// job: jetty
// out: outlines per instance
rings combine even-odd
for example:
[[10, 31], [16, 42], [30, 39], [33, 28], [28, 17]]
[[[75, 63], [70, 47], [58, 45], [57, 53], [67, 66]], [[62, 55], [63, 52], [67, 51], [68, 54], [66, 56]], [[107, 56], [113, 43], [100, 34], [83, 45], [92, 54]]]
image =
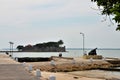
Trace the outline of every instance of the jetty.
[[120, 67], [120, 59], [118, 58], [110, 58], [108, 57], [104, 60], [111, 64], [111, 67], [107, 68], [98, 68], [101, 70], [112, 71], [116, 71], [120, 72], [120, 68], [116, 68], [116, 67]]
[[114, 67], [120, 67], [120, 59], [118, 58], [107, 58], [106, 61], [114, 65], [112, 66]]
[[101, 68], [108, 68], [112, 66], [111, 64], [103, 60], [94, 60], [79, 58], [73, 58], [59, 57], [52, 56], [52, 60], [51, 61], [43, 62], [39, 62], [31, 63], [30, 61], [30, 64], [33, 65], [34, 70], [35, 69], [40, 69], [41, 71], [56, 72], [65, 72], [78, 71], [89, 70]]
[[23, 66], [23, 65], [18, 62], [17, 62], [9, 57], [8, 55], [4, 54], [0, 54], [0, 80], [38, 80], [38, 79], [26, 70]]
[[0, 64], [0, 80], [36, 80], [38, 79], [34, 79], [36, 78], [31, 75], [29, 75], [31, 74], [26, 71], [25, 70], [22, 66], [23, 65], [17, 64]]

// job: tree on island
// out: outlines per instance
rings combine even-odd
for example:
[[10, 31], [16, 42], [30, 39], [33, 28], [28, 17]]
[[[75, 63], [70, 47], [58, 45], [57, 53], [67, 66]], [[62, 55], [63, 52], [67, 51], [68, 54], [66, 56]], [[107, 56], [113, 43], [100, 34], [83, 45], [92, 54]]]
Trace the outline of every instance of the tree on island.
[[59, 40], [58, 43], [59, 45], [63, 45], [64, 44], [62, 40]]
[[40, 47], [38, 48], [45, 47], [60, 47], [60, 45], [63, 45], [63, 41], [61, 40], [57, 41], [59, 42], [51, 42], [53, 41], [45, 43], [40, 43], [33, 46], [35, 47]]
[[21, 50], [25, 47], [22, 45], [18, 45], [20, 46], [17, 46], [18, 51], [23, 51]]
[[119, 30], [120, 32], [120, 0], [91, 0], [92, 2], [96, 2], [99, 8], [99, 9], [102, 13], [102, 15], [104, 15], [108, 16], [112, 15], [115, 16], [111, 19], [116, 20], [114, 21], [118, 24], [116, 30]]
[[26, 45], [25, 47], [21, 45], [17, 46], [18, 51], [40, 51], [38, 50], [46, 51], [47, 48], [50, 48], [51, 50], [55, 49], [53, 50], [61, 50], [59, 49], [64, 50], [62, 48], [66, 49], [65, 48], [65, 46], [63, 47], [60, 46], [63, 45], [63, 41], [61, 40], [57, 41], [59, 42], [51, 42], [53, 41], [44, 43], [40, 43], [33, 45]]

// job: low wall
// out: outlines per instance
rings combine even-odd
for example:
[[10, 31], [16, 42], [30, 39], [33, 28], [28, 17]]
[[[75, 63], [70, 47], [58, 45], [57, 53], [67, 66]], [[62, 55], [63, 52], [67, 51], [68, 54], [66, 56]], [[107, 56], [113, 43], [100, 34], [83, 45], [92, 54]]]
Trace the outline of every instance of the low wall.
[[105, 60], [114, 66], [112, 67], [120, 67], [120, 59], [108, 59], [107, 61], [107, 59]]
[[30, 57], [25, 57], [21, 58], [17, 58], [18, 60], [18, 62], [37, 62], [46, 61], [50, 61], [50, 58], [45, 57], [47, 58], [38, 57], [34, 58]]
[[51, 60], [60, 59], [72, 60], [75, 58], [65, 57], [61, 57], [55, 56], [51, 56]]
[[102, 55], [84, 55], [83, 58], [86, 59], [91, 59], [89, 58], [96, 59], [102, 59]]

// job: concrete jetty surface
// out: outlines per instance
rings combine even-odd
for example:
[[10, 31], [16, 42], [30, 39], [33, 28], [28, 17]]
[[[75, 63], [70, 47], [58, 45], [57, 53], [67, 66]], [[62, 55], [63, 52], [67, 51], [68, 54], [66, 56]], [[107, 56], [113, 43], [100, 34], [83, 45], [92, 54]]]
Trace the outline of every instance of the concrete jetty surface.
[[17, 64], [0, 64], [0, 80], [37, 80], [31, 75], [29, 75], [31, 74], [26, 71], [25, 70], [22, 66], [23, 65]]
[[37, 80], [37, 78], [34, 78], [36, 77], [31, 74], [26, 70], [25, 69], [22, 65], [22, 64], [19, 63], [9, 57], [8, 55], [4, 54], [0, 54], [0, 80]]

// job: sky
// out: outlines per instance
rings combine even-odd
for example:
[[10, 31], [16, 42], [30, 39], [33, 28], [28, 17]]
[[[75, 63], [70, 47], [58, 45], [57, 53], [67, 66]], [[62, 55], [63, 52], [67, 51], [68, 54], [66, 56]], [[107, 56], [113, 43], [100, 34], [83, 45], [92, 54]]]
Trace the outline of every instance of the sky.
[[63, 40], [64, 44], [63, 46], [66, 46], [66, 48], [82, 48], [83, 42], [83, 37], [80, 33], [80, 32], [84, 33], [85, 37], [85, 48], [120, 48], [120, 44], [119, 43], [120, 39], [119, 34], [120, 36], [120, 32], [115, 30], [116, 26], [116, 23], [112, 24], [108, 17], [105, 22], [105, 16], [100, 15], [100, 11], [97, 8], [96, 4], [92, 2], [90, 1], [92, 0], [0, 0], [0, 49], [9, 48], [9, 43], [10, 41], [14, 42], [14, 48], [15, 48], [19, 45], [26, 45], [30, 44], [33, 45], [39, 43], [47, 42], [52, 41], [56, 41]]

